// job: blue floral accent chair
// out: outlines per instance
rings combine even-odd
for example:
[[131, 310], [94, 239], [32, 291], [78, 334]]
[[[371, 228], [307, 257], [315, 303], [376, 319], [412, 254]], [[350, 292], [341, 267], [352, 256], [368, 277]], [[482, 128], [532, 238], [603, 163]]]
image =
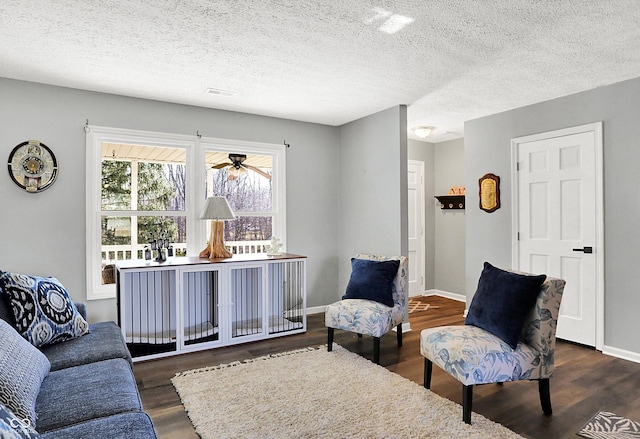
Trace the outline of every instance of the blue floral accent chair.
[[424, 387], [430, 389], [433, 362], [463, 384], [463, 421], [471, 424], [472, 390], [474, 385], [522, 380], [538, 380], [542, 411], [549, 416], [552, 412], [550, 397], [549, 380], [553, 372], [557, 322], [565, 281], [559, 278], [547, 277], [540, 289], [535, 305], [523, 324], [519, 340], [515, 349], [491, 333], [472, 325], [438, 327], [426, 329], [421, 332], [420, 345], [421, 354], [425, 357], [424, 376]]
[[366, 335], [373, 337], [374, 343], [374, 362], [379, 365], [380, 349], [380, 338], [394, 327], [397, 327], [397, 346], [402, 347], [402, 323], [405, 317], [408, 267], [408, 261], [406, 256], [392, 256], [357, 254], [355, 259], [361, 259], [380, 262], [389, 261], [399, 261], [398, 268], [391, 285], [393, 306], [388, 306], [373, 300], [345, 298], [327, 306], [325, 312], [325, 325], [328, 329], [328, 351], [332, 350], [334, 330], [338, 329], [357, 333], [359, 337]]

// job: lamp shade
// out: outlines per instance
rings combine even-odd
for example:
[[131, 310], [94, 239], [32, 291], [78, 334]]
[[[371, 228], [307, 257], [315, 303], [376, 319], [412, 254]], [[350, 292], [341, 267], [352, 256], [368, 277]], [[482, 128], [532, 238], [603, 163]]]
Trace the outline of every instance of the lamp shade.
[[210, 197], [206, 199], [204, 208], [200, 217], [200, 219], [224, 220], [228, 220], [235, 219], [235, 216], [232, 211], [225, 197]]

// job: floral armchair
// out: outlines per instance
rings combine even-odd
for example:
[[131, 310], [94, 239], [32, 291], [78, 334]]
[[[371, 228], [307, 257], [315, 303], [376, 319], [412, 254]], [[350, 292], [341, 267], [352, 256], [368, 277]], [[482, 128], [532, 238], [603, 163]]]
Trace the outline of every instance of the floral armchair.
[[[325, 312], [325, 325], [328, 329], [328, 351], [332, 350], [334, 334], [334, 329], [339, 329], [357, 333], [360, 338], [363, 334], [374, 337], [374, 362], [379, 365], [380, 347], [380, 338], [397, 325], [397, 340], [398, 346], [402, 346], [402, 324], [405, 315], [408, 265], [407, 256], [390, 256], [359, 254], [354, 259], [379, 262], [392, 261], [399, 261], [397, 270], [390, 280], [390, 290], [392, 301], [385, 305], [377, 301], [360, 298], [345, 298], [327, 306]], [[350, 283], [353, 279], [353, 271]]]
[[534, 306], [525, 320], [515, 350], [501, 339], [486, 330], [471, 325], [438, 327], [426, 329], [421, 332], [420, 345], [421, 354], [425, 357], [424, 376], [424, 387], [430, 389], [433, 362], [463, 384], [463, 421], [471, 424], [472, 390], [474, 385], [522, 380], [537, 380], [543, 412], [549, 416], [552, 412], [550, 397], [549, 379], [554, 371], [555, 334], [560, 305], [565, 283], [562, 279], [547, 277], [541, 286]]

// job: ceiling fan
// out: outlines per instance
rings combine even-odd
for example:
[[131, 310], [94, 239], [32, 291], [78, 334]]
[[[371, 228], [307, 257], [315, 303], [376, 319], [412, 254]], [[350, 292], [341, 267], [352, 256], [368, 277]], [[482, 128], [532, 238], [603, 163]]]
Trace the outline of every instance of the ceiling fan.
[[231, 163], [223, 163], [215, 165], [211, 168], [216, 169], [221, 169], [226, 167], [230, 167], [238, 171], [246, 171], [248, 169], [253, 171], [271, 181], [272, 176], [256, 167], [243, 163], [247, 157], [245, 154], [238, 154], [230, 153], [228, 157]]

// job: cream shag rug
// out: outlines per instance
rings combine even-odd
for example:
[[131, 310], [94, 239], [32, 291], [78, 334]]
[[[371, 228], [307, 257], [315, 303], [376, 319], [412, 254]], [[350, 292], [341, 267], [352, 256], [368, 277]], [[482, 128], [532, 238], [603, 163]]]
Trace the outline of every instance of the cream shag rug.
[[403, 438], [476, 438], [481, 439], [522, 438], [516, 433], [475, 413], [472, 417], [472, 426], [462, 422], [461, 406], [430, 392], [423, 387], [334, 344], [333, 352], [327, 352], [326, 347], [310, 348], [239, 362], [179, 373], [172, 381], [197, 432], [203, 439], [242, 438], [329, 438]]

